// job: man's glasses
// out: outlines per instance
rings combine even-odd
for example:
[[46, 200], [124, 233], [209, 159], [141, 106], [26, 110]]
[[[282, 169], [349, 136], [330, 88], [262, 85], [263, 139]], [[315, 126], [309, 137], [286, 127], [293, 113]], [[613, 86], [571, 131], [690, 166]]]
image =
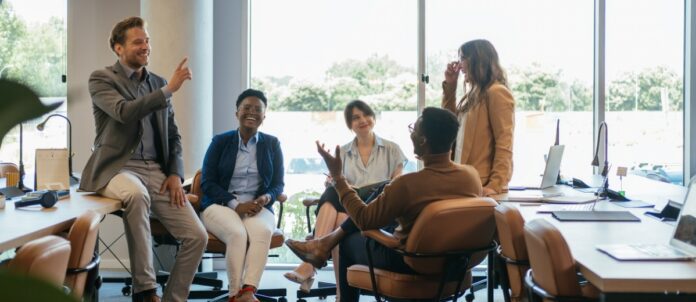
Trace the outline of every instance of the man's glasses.
[[414, 127], [413, 123], [412, 123], [408, 125], [409, 132], [412, 133], [414, 132]]

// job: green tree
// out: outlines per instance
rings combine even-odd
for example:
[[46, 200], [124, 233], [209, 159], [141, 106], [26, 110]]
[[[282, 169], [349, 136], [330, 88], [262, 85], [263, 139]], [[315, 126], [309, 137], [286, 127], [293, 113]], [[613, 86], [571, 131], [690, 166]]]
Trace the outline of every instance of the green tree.
[[567, 105], [564, 100], [560, 77], [561, 71], [548, 71], [543, 69], [539, 63], [533, 63], [531, 67], [522, 69], [514, 68], [511, 71], [510, 81], [513, 95], [516, 101], [516, 107], [518, 110], [543, 111], [547, 108], [553, 111], [562, 111], [567, 110]]
[[59, 97], [66, 96], [66, 85], [62, 81], [62, 76], [65, 71], [66, 53], [64, 44], [65, 28], [63, 20], [59, 18], [53, 17], [46, 22], [27, 26], [23, 20], [17, 16], [9, 3], [3, 2], [0, 6], [0, 71], [0, 77], [10, 78], [31, 87], [40, 97]]
[[570, 103], [571, 105], [569, 109], [571, 111], [592, 111], [593, 107], [593, 92], [589, 87], [580, 81], [576, 80], [569, 86], [570, 94]]
[[288, 96], [282, 100], [277, 108], [278, 110], [291, 111], [328, 111], [332, 110], [333, 106], [330, 102], [330, 98], [326, 88], [313, 83], [295, 83], [290, 85]]
[[17, 47], [26, 35], [26, 26], [16, 15], [10, 3], [5, 1], [0, 3], [0, 71], [1, 69], [0, 78], [7, 77], [7, 74], [14, 71], [15, 67], [12, 62], [16, 62], [15, 56]]
[[[607, 101], [607, 109], [611, 111], [628, 111], [632, 110], [647, 111], [668, 110], [675, 111], [683, 110], [683, 99], [682, 80], [675, 72], [664, 67], [658, 67], [645, 69], [639, 72], [632, 72], [624, 73], [619, 79], [614, 81], [609, 84], [609, 93]], [[669, 98], [669, 108], [663, 108], [663, 98]]]
[[28, 85], [34, 89], [40, 97], [55, 97], [66, 96], [66, 84], [62, 82], [62, 76], [65, 72], [66, 52], [64, 48], [63, 37], [65, 37], [65, 27], [62, 19], [52, 17], [48, 22], [39, 24], [31, 28], [28, 35], [24, 37], [21, 44], [18, 46], [16, 55], [15, 70], [22, 73], [17, 74], [18, 80]]

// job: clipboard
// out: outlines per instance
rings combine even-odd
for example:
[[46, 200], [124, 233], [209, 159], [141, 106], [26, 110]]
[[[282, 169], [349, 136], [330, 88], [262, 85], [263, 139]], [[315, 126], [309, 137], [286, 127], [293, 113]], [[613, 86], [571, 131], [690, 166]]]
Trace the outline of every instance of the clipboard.
[[69, 175], [69, 156], [68, 149], [62, 148], [64, 149], [37, 149], [35, 156], [35, 190], [70, 190]]

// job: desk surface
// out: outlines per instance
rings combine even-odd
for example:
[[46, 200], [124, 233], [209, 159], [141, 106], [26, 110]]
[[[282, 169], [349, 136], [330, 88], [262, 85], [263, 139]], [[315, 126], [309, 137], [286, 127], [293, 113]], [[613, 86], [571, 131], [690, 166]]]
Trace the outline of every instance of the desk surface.
[[[597, 250], [596, 246], [601, 244], [624, 243], [628, 244], [641, 243], [649, 243], [668, 244], [674, 227], [643, 214], [647, 209], [630, 209], [642, 222], [561, 222], [555, 219], [549, 214], [536, 213], [537, 206], [528, 206], [518, 205], [526, 221], [539, 218], [548, 220], [561, 231], [568, 244], [580, 270], [587, 280], [604, 292], [677, 292], [696, 293], [696, 262], [692, 261], [685, 262], [669, 261], [619, 261]], [[627, 210], [603, 200], [596, 205], [596, 210]]]
[[[629, 209], [618, 206], [607, 201], [600, 201], [595, 210], [628, 210], [641, 219], [641, 222], [561, 222], [555, 219], [549, 214], [536, 213], [538, 206], [532, 206], [521, 203], [516, 203], [526, 221], [541, 218], [549, 221], [558, 228], [568, 243], [580, 270], [588, 281], [605, 293], [696, 293], [696, 261], [619, 261], [597, 250], [596, 245], [603, 244], [626, 243], [649, 243], [668, 244], [675, 227], [643, 214], [649, 209]], [[633, 176], [623, 179], [623, 186], [633, 199], [639, 199], [656, 204], [658, 209], [669, 199], [682, 203], [686, 192], [686, 188], [657, 182]], [[619, 186], [618, 179], [612, 183], [612, 188]], [[573, 190], [566, 187], [561, 190]]]
[[92, 193], [76, 192], [73, 187], [70, 197], [57, 202], [55, 207], [48, 209], [43, 208], [37, 205], [18, 209], [15, 209], [14, 202], [10, 201], [7, 202], [5, 209], [0, 209], [0, 252], [20, 246], [32, 240], [51, 234], [55, 234], [68, 229], [76, 218], [87, 210], [93, 210], [99, 213], [104, 214], [112, 212], [120, 209], [122, 205], [121, 201], [105, 198]]

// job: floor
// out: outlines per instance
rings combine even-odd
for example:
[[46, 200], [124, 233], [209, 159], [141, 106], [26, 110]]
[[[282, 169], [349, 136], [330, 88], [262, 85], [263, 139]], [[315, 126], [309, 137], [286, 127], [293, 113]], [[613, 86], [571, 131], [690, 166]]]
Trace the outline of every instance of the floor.
[[[278, 288], [288, 288], [288, 293], [287, 298], [289, 302], [295, 302], [297, 298], [296, 292], [299, 287], [298, 284], [289, 281], [283, 277], [283, 273], [287, 270], [279, 270], [274, 269], [270, 270], [266, 270], [261, 281], [261, 288], [269, 287]], [[123, 287], [123, 283], [104, 283], [100, 290], [100, 301], [112, 302], [121, 301], [131, 301], [131, 297], [122, 296], [121, 290]], [[334, 279], [333, 272], [329, 270], [320, 270], [316, 279], [319, 281], [332, 282]], [[480, 290], [475, 293], [475, 301], [483, 302], [487, 301], [486, 290]], [[106, 271], [102, 270], [102, 277], [125, 276], [125, 273]], [[494, 302], [503, 302], [502, 294], [499, 289], [496, 289], [494, 293]], [[334, 297], [329, 297], [324, 300], [317, 298], [307, 298], [306, 301], [335, 301]], [[361, 296], [361, 302], [368, 302], [375, 301], [374, 297], [370, 296]], [[227, 279], [224, 271], [220, 271], [218, 276], [226, 282]], [[204, 287], [199, 287], [195, 285], [191, 289], [209, 289]], [[190, 300], [193, 301], [207, 301], [205, 300]], [[462, 298], [457, 301], [465, 301]]]

